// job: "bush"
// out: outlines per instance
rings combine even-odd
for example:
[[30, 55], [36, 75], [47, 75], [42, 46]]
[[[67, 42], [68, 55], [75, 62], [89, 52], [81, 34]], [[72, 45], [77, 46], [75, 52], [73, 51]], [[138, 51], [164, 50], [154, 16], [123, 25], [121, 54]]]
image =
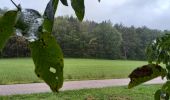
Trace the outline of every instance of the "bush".
[[27, 41], [22, 37], [16, 36], [14, 36], [10, 38], [6, 44], [3, 50], [2, 51], [1, 55], [0, 53], [1, 56], [6, 58], [13, 57], [29, 57], [30, 55], [30, 50], [28, 46], [28, 41]]

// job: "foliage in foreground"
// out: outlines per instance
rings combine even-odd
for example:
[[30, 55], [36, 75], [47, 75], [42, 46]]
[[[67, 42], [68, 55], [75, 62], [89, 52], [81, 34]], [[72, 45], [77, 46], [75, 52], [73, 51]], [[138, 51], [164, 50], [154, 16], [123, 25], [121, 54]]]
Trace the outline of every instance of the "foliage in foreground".
[[[131, 88], [140, 84], [147, 81], [159, 76], [163, 77], [162, 78], [162, 80], [165, 76], [167, 80], [167, 82], [163, 84], [162, 88], [156, 91], [155, 96], [155, 100], [160, 100], [161, 98], [167, 100], [169, 100], [170, 92], [170, 80], [169, 82], [170, 76], [170, 34], [167, 34], [163, 36], [159, 38], [158, 38], [151, 43], [148, 47], [146, 53], [147, 53], [148, 61], [149, 64], [136, 69], [129, 75], [129, 77], [131, 80], [129, 84], [129, 88]], [[160, 64], [162, 63], [167, 67], [165, 68], [161, 67]]]
[[[57, 92], [62, 87], [63, 83], [63, 69], [64, 65], [63, 60], [63, 55], [61, 50], [60, 47], [51, 33], [53, 28], [55, 12], [56, 12], [59, 0], [54, 0], [50, 0], [45, 9], [43, 16], [37, 11], [32, 9], [24, 9], [20, 6], [22, 5], [17, 5], [11, 0], [11, 1], [17, 8], [17, 10], [11, 11], [6, 12], [0, 19], [0, 48], [0, 52], [2, 48], [3, 48], [5, 43], [14, 32], [14, 26], [16, 30], [16, 35], [21, 36], [22, 36], [30, 42], [30, 46], [33, 59], [35, 66], [35, 72], [37, 76], [45, 81], [50, 87], [52, 91]], [[71, 5], [75, 12], [79, 20], [83, 21], [85, 11], [84, 0], [71, 0]], [[60, 0], [61, 1], [63, 5], [68, 6], [67, 0]]]
[[[1, 35], [0, 42], [0, 49], [2, 49], [5, 43], [12, 34], [14, 31], [14, 25], [17, 30], [17, 35], [23, 35], [30, 43], [31, 51], [33, 59], [35, 66], [35, 73], [36, 73], [38, 77], [42, 78], [50, 87], [52, 91], [56, 92], [62, 87], [63, 81], [63, 55], [61, 50], [59, 46], [54, 38], [51, 34], [53, 26], [54, 18], [55, 14], [58, 4], [58, 0], [50, 0], [50, 1], [47, 5], [46, 9], [43, 16], [42, 16], [36, 11], [32, 9], [22, 9], [20, 5], [17, 6], [12, 0], [13, 3], [18, 9], [14, 11], [9, 11], [7, 12], [1, 17], [0, 22], [1, 29], [0, 31]], [[75, 0], [73, 0], [73, 8], [76, 9], [79, 3], [75, 4]], [[85, 13], [84, 12], [80, 12], [81, 15]], [[83, 17], [79, 15], [80, 17], [78, 18], [83, 18]], [[78, 12], [79, 14], [79, 10], [75, 12], [77, 13]], [[85, 8], [81, 9], [84, 10], [84, 9]]]

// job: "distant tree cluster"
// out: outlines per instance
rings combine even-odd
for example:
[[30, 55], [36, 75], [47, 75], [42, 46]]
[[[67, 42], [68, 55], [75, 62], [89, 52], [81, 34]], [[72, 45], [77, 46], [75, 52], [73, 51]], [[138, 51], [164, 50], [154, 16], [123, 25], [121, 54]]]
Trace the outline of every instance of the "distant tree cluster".
[[[158, 30], [150, 29], [146, 27], [141, 27], [135, 28], [134, 26], [128, 27], [125, 26], [121, 24], [117, 24], [113, 25], [110, 21], [104, 21], [100, 23], [99, 23], [92, 21], [86, 21], [80, 22], [75, 18], [66, 16], [68, 17], [57, 17], [55, 23], [54, 22], [53, 34], [59, 43], [61, 47], [63, 50], [65, 57], [73, 57], [90, 58], [94, 58], [115, 59], [124, 59], [141, 60], [145, 60], [145, 49], [148, 44], [152, 41], [158, 37], [162, 35], [168, 31], [162, 31]], [[24, 39], [22, 37], [18, 37], [14, 36], [9, 40], [4, 49], [1, 53], [0, 56], [3, 57], [28, 57], [32, 55], [30, 55], [30, 51], [28, 48], [28, 42]]]
[[144, 26], [145, 27], [141, 27], [135, 28], [134, 26], [128, 27], [125, 26], [121, 24], [117, 24], [113, 25], [110, 21], [104, 21], [100, 23], [97, 23], [93, 21], [88, 21], [80, 22], [76, 19], [72, 17], [58, 17], [56, 23], [55, 21], [53, 33], [61, 46], [66, 57], [85, 57], [96, 58], [117, 59], [131, 59], [142, 60], [146, 59], [145, 53], [145, 49], [149, 43], [158, 37], [164, 34], [166, 32], [158, 30], [150, 29]]

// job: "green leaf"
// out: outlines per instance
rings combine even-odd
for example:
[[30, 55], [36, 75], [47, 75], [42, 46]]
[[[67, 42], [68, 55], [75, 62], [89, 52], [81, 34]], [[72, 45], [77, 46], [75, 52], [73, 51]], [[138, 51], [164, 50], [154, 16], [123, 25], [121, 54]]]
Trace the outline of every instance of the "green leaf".
[[1, 50], [4, 46], [6, 42], [9, 38], [14, 32], [14, 26], [16, 21], [17, 13], [19, 11], [9, 11], [5, 13], [0, 19], [0, 52]]
[[169, 94], [165, 94], [166, 96], [164, 98], [165, 100], [169, 100]]
[[154, 95], [154, 100], [160, 100], [160, 96], [162, 91], [160, 89], [156, 91]]
[[154, 41], [154, 42], [149, 45], [147, 49], [146, 53], [148, 57], [148, 59], [150, 63], [154, 61], [156, 61], [157, 65], [158, 64], [162, 63], [168, 65], [170, 60], [170, 53], [169, 49], [170, 43], [170, 34], [165, 34], [164, 36], [160, 37], [159, 37], [155, 40]]
[[168, 81], [162, 86], [162, 90], [166, 92], [170, 95], [170, 81]]
[[63, 55], [62, 51], [60, 47], [57, 43], [56, 40], [51, 34], [53, 27], [55, 13], [58, 5], [58, 1], [60, 0], [50, 0], [43, 15], [44, 21], [42, 28], [42, 32], [40, 35], [39, 40], [36, 41], [31, 43], [30, 44], [33, 60], [36, 68], [35, 69], [35, 73], [36, 73], [38, 77], [42, 78], [50, 87], [53, 92], [58, 92], [58, 90], [62, 87], [63, 83], [63, 65], [64, 67], [63, 59]]
[[53, 28], [54, 19], [55, 13], [58, 5], [58, 1], [60, 0], [50, 0], [50, 2], [48, 3], [43, 16], [44, 17], [43, 32], [46, 32], [51, 33]]
[[154, 64], [148, 64], [150, 65], [145, 65], [134, 70], [129, 76], [130, 80], [131, 80], [128, 86], [128, 88], [131, 88], [136, 86], [140, 84], [155, 78], [159, 76], [162, 76], [162, 78], [166, 76], [167, 74], [166, 70], [161, 67], [161, 66]]
[[80, 21], [82, 21], [84, 17], [85, 11], [85, 9], [84, 0], [71, 0], [71, 4], [73, 9], [74, 9], [76, 15]]
[[161, 99], [165, 100], [169, 100], [169, 94], [165, 91], [160, 89], [156, 91], [154, 95], [154, 100], [163, 100]]
[[55, 38], [50, 34], [44, 33], [42, 33], [40, 39], [34, 42], [30, 43], [31, 50], [32, 56], [35, 66], [35, 72], [38, 77], [43, 79], [50, 87], [53, 92], [58, 92], [58, 90], [62, 87], [63, 83], [63, 65], [64, 67], [63, 58], [63, 54], [61, 49], [57, 43]]
[[68, 6], [68, 4], [67, 0], [59, 0], [61, 1], [63, 5]]

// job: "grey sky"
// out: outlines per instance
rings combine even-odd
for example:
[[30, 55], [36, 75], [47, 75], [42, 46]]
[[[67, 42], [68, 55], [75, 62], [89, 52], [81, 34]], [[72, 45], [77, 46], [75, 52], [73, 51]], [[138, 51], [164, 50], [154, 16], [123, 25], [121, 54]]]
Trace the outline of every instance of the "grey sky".
[[[92, 20], [99, 22], [103, 21], [104, 20], [110, 20], [114, 23], [113, 24], [117, 23], [121, 23], [128, 26], [132, 25], [137, 26], [144, 26], [144, 25], [150, 28], [163, 29], [170, 29], [170, 12], [168, 11], [170, 8], [170, 0], [101, 0], [101, 3], [98, 3], [98, 0], [85, 0], [86, 10], [85, 19]], [[22, 7], [27, 8], [31, 8], [41, 11], [39, 12], [43, 12], [47, 3], [50, 0], [13, 0], [17, 3], [21, 3]], [[56, 16], [59, 15], [74, 15], [74, 13], [69, 4], [69, 7], [65, 7], [61, 4], [59, 4], [59, 7]], [[15, 8], [10, 1], [11, 0], [0, 0], [0, 8], [8, 7], [9, 9]]]

